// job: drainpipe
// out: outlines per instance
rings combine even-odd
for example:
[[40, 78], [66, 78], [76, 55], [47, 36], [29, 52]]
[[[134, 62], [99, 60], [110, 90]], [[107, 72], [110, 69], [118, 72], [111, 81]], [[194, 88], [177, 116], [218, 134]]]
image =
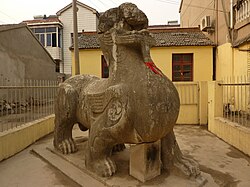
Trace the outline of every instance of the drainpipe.
[[220, 0], [216, 0], [216, 44], [218, 47], [218, 1]]
[[234, 77], [234, 67], [235, 69], [234, 60], [235, 60], [234, 57], [234, 50], [233, 46], [234, 40], [233, 34], [234, 30], [233, 32], [234, 23], [234, 19], [233, 21], [234, 16], [233, 7], [233, 0], [230, 0], [230, 22], [231, 36], [232, 52], [232, 72], [233, 70], [232, 74]]
[[[223, 13], [225, 22], [227, 27], [227, 31], [231, 45], [232, 43], [232, 33], [230, 27], [231, 29], [231, 20], [232, 22], [231, 17], [232, 11], [230, 14], [230, 19], [228, 22], [228, 18], [226, 9], [225, 5], [226, 7], [224, 0], [220, 1], [222, 2]], [[230, 10], [231, 12], [231, 8], [230, 6]]]
[[230, 28], [233, 29], [233, 17], [234, 19], [233, 14], [234, 16], [233, 7], [233, 0], [230, 0]]

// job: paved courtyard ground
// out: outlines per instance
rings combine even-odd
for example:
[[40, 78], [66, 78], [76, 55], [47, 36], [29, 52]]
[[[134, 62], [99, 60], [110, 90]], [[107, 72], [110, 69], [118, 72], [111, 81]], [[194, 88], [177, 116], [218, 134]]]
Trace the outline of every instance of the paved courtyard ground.
[[[205, 186], [244, 187], [250, 187], [250, 158], [207, 131], [205, 127], [195, 126], [176, 126], [175, 129], [176, 137], [181, 149], [185, 155], [194, 159], [199, 162], [202, 175], [210, 181]], [[0, 187], [46, 187], [59, 186], [76, 187], [80, 185], [73, 181], [61, 172], [31, 152], [32, 149], [43, 148], [52, 144], [53, 135], [51, 134], [37, 142], [23, 151], [8, 159], [0, 162]], [[144, 184], [139, 183], [135, 186], [166, 186], [166, 184], [170, 184], [173, 178], [169, 178], [165, 175], [153, 181]], [[83, 137], [83, 133], [74, 127], [73, 134], [76, 139]], [[91, 183], [91, 181], [86, 180], [82, 186], [89, 187]], [[191, 186], [186, 183], [180, 181], [177, 186]], [[130, 184], [126, 185], [126, 179], [123, 186], [131, 186]]]

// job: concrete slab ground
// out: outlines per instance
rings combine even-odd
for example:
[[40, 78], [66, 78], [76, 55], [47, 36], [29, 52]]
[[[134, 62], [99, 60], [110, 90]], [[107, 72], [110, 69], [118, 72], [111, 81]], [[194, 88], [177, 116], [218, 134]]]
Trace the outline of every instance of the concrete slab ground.
[[[53, 151], [52, 142], [53, 136], [49, 135], [13, 157], [0, 162], [0, 186], [3, 187], [31, 187], [35, 186], [40, 187], [49, 186], [69, 186], [76, 187], [81, 185], [85, 187], [94, 186], [111, 186], [115, 187], [122, 186], [151, 186], [178, 186], [198, 186], [194, 181], [189, 181], [173, 174], [169, 176], [165, 173], [154, 179], [143, 184], [127, 174], [128, 170], [129, 147], [124, 151], [114, 155], [114, 159], [118, 161], [118, 170], [115, 176], [111, 178], [99, 178], [92, 174], [84, 170], [84, 156], [83, 152], [86, 140], [87, 133], [83, 133], [74, 127], [73, 134], [77, 143], [80, 147], [80, 152], [66, 156], [61, 156]], [[250, 158], [226, 143], [219, 139], [202, 127], [198, 126], [176, 126], [175, 129], [177, 140], [184, 155], [192, 158], [199, 162], [202, 174], [209, 182], [204, 186], [215, 186], [250, 187]], [[55, 169], [57, 164], [61, 168]], [[53, 166], [47, 162], [55, 163]], [[61, 172], [67, 171], [66, 175]], [[34, 151], [41, 155], [34, 154]], [[33, 153], [29, 151], [34, 149]]]
[[31, 146], [19, 153], [6, 160], [0, 161], [0, 187], [55, 187], [53, 186], [62, 187], [66, 186], [75, 187], [79, 187], [79, 185], [74, 182], [66, 176], [59, 171], [54, 168], [49, 164], [45, 162], [35, 155], [30, 152], [34, 146], [43, 146], [51, 143], [53, 135], [51, 134], [46, 137], [40, 140]]

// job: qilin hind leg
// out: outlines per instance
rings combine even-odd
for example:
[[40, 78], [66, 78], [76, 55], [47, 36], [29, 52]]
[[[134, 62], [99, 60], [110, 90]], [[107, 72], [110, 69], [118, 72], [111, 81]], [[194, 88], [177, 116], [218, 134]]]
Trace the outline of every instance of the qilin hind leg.
[[163, 138], [162, 137], [161, 144], [162, 147], [161, 156], [163, 166], [163, 170], [164, 169], [168, 171], [175, 170], [183, 174], [187, 177], [195, 179], [200, 185], [200, 186], [204, 185], [207, 181], [206, 179], [201, 176], [201, 172], [200, 172], [198, 163], [194, 160], [190, 158], [185, 157], [182, 153], [176, 140], [174, 132], [172, 131]]
[[77, 148], [75, 143], [72, 137], [72, 129], [76, 119], [75, 114], [76, 106], [77, 94], [75, 90], [69, 85], [68, 84], [64, 84], [59, 87], [57, 98], [55, 102], [55, 119], [54, 140], [54, 147], [60, 151], [64, 154], [67, 154], [72, 153], [77, 151]]

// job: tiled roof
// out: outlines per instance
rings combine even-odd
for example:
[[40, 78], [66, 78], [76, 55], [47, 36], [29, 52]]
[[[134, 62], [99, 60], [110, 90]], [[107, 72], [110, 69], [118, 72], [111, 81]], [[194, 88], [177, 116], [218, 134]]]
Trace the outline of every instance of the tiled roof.
[[204, 33], [199, 30], [199, 28], [173, 28], [175, 29], [155, 30], [156, 31], [152, 30], [151, 33], [154, 38], [155, 38], [157, 47], [179, 46], [215, 46], [215, 45]]
[[[159, 29], [155, 30], [150, 28], [150, 32], [155, 39], [156, 41], [156, 47], [160, 47], [181, 46], [215, 46], [215, 44], [198, 29], [200, 28], [174, 28], [170, 29]], [[78, 46], [79, 44], [79, 49], [91, 49], [100, 48], [100, 46], [97, 33], [84, 33], [79, 37]]]
[[48, 17], [44, 19], [41, 19], [27, 20], [26, 20], [21, 23], [25, 23], [28, 25], [45, 24], [47, 23], [49, 24], [54, 23], [58, 23], [62, 24], [60, 20], [56, 17]]
[[99, 44], [98, 34], [95, 32], [91, 33], [85, 33], [81, 35], [78, 39], [78, 45], [79, 49], [93, 49], [100, 48], [100, 42]]
[[162, 29], [178, 28], [180, 28], [180, 24], [168, 25], [170, 24], [166, 25], [149, 25], [148, 28], [149, 30]]
[[233, 43], [233, 47], [238, 47], [238, 46], [247, 42], [250, 42], [250, 34], [245, 37], [241, 39], [236, 41]]

